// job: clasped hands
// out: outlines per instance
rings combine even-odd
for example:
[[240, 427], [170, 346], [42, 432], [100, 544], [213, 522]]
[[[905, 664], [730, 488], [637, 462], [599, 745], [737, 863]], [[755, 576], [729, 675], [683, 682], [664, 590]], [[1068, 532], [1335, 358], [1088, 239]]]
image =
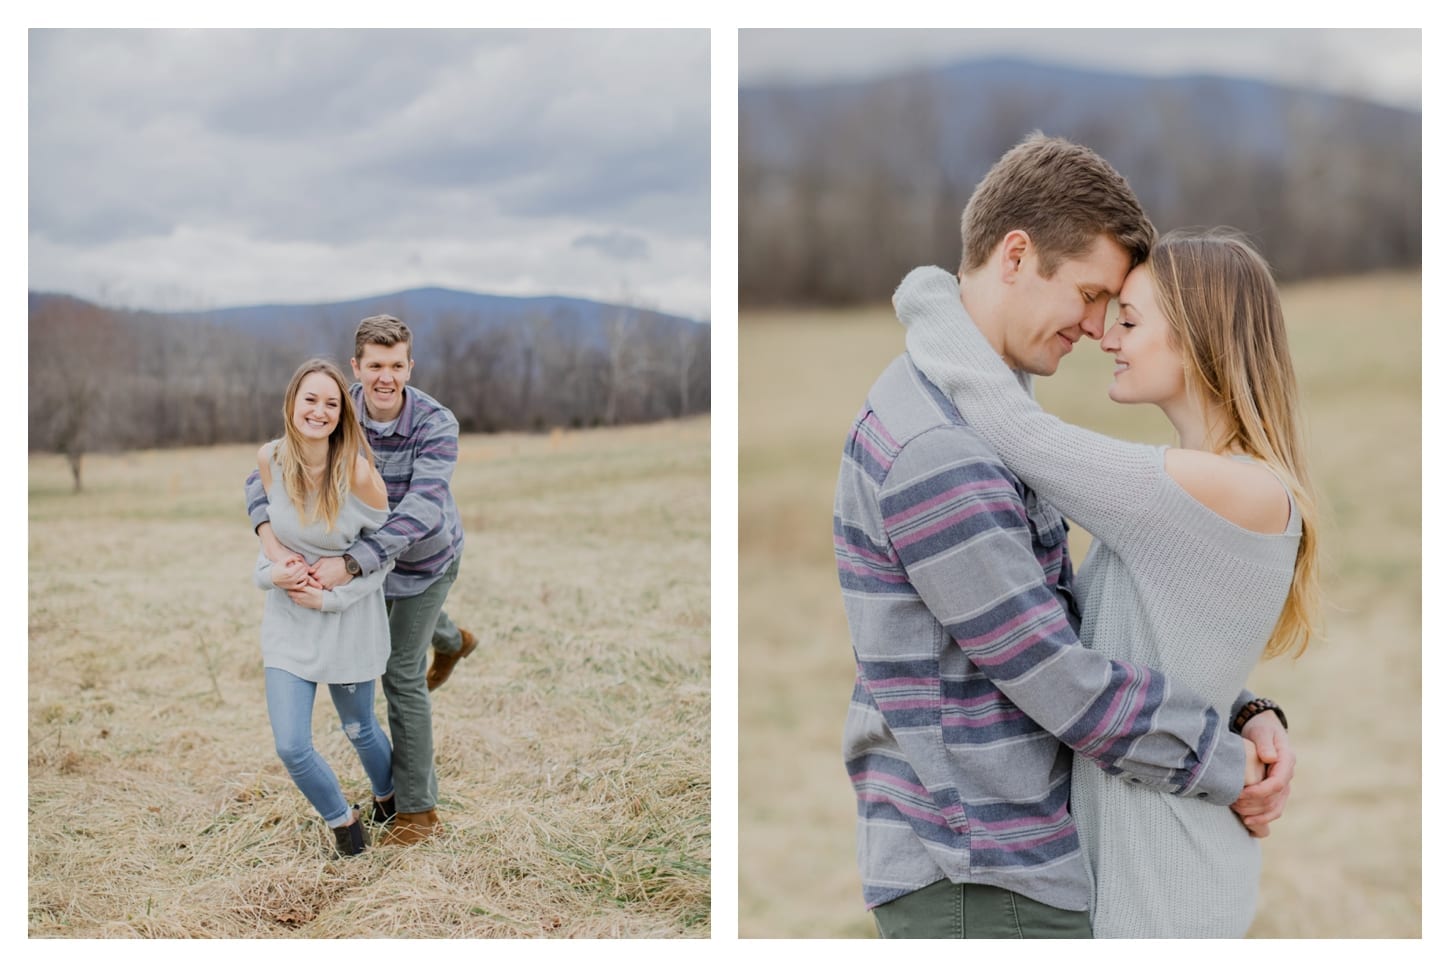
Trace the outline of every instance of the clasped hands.
[[298, 605], [316, 610], [322, 610], [323, 593], [351, 580], [352, 576], [348, 573], [341, 557], [321, 557], [316, 564], [309, 566], [301, 555], [293, 554], [272, 565], [271, 579], [274, 586], [286, 592], [291, 600]]
[[1288, 799], [1296, 758], [1288, 742], [1287, 732], [1274, 714], [1265, 712], [1255, 716], [1244, 726], [1241, 738], [1245, 744], [1245, 786], [1240, 796], [1231, 806], [1252, 836], [1261, 838], [1269, 836], [1269, 825], [1282, 815]]

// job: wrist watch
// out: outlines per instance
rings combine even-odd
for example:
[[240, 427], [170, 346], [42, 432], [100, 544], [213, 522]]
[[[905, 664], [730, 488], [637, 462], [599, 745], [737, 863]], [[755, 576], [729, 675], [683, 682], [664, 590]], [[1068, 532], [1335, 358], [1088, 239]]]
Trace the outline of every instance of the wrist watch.
[[360, 576], [362, 572], [360, 566], [350, 554], [344, 554], [342, 558], [348, 574], [355, 577]]

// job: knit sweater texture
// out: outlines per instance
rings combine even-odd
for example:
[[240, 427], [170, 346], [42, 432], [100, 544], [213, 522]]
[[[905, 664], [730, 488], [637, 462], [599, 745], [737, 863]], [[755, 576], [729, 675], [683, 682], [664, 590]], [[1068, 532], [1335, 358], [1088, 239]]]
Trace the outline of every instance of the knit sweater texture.
[[[894, 298], [899, 318], [908, 326], [907, 347], [913, 362], [948, 396], [1014, 472], [1095, 538], [1078, 576], [1082, 644], [1114, 659], [1147, 665], [1166, 673], [1170, 681], [1207, 697], [1221, 715], [1228, 716], [1279, 617], [1291, 584], [1301, 527], [1297, 505], [1283, 534], [1259, 534], [1239, 527], [1194, 500], [1164, 470], [1165, 447], [1124, 442], [1065, 423], [1042, 410], [969, 318], [960, 300], [957, 279], [938, 268], [920, 268], [905, 277]], [[1093, 874], [1093, 929], [1097, 937], [1243, 937], [1254, 916], [1260, 864], [1259, 848], [1230, 809], [1208, 802], [1172, 796], [1108, 776], [1084, 761], [1073, 766], [1070, 802]]]
[[[343, 684], [370, 681], [383, 673], [390, 653], [390, 633], [383, 585], [393, 565], [387, 561], [383, 568], [323, 592], [321, 611], [294, 603], [286, 592], [271, 584], [272, 563], [260, 552], [254, 570], [254, 584], [267, 592], [261, 630], [264, 666], [280, 668], [309, 682]], [[321, 557], [339, 555], [361, 535], [378, 529], [388, 519], [388, 511], [368, 506], [354, 493], [347, 494], [331, 530], [320, 516], [304, 523], [283, 484], [274, 441], [271, 452], [272, 483], [267, 495], [269, 517], [278, 540], [313, 564]]]

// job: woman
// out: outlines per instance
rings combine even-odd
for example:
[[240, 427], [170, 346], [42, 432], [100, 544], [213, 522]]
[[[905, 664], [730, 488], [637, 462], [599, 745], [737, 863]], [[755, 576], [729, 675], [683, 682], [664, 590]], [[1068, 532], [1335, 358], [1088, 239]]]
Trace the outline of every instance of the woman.
[[261, 482], [267, 493], [270, 519], [276, 538], [297, 555], [276, 566], [260, 553], [254, 578], [267, 593], [261, 633], [268, 711], [278, 753], [295, 783], [334, 832], [339, 853], [353, 856], [368, 846], [357, 808], [348, 805], [335, 774], [312, 746], [311, 717], [317, 684], [326, 683], [343, 726], [367, 773], [378, 810], [387, 810], [393, 796], [390, 743], [373, 715], [374, 681], [384, 670], [389, 654], [389, 635], [383, 583], [390, 566], [327, 591], [317, 586], [307, 570], [320, 557], [342, 553], [361, 533], [381, 527], [388, 515], [387, 494], [354, 410], [343, 375], [332, 363], [314, 358], [294, 373], [284, 398], [284, 437], [263, 445], [257, 454]]
[[[1041, 411], [965, 313], [954, 277], [938, 269], [918, 269], [904, 280], [896, 298], [914, 364], [952, 398], [964, 417], [1027, 485], [1096, 537], [1077, 579], [1082, 642], [1114, 658], [1153, 667], [1210, 701], [1224, 720], [1259, 657], [1305, 650], [1317, 609], [1316, 522], [1297, 410], [1297, 394], [1277, 292], [1265, 261], [1242, 240], [1226, 233], [1173, 233], [1162, 238], [1122, 285], [1120, 318], [1100, 344], [1117, 362], [1109, 397], [1118, 402], [1158, 404], [1178, 432], [1178, 448], [1125, 443], [1065, 423]], [[1244, 936], [1254, 916], [1260, 862], [1257, 843], [1228, 808], [1143, 790], [1076, 757], [1070, 798], [1093, 880], [1093, 928], [1095, 936]]]

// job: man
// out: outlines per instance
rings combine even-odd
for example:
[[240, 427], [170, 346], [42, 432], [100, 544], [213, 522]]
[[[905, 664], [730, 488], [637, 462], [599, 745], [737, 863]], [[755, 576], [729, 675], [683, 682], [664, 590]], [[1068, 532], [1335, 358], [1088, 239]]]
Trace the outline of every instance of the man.
[[[1073, 753], [1088, 756], [1109, 773], [1163, 792], [1234, 806], [1257, 836], [1282, 812], [1294, 759], [1273, 703], [1242, 694], [1233, 712], [1245, 711], [1241, 740], [1211, 708], [1155, 672], [1116, 662], [1080, 646], [1064, 519], [1013, 475], [930, 381], [902, 355], [879, 378], [847, 439], [835, 501], [836, 557], [858, 670], [844, 735], [844, 756], [858, 799], [858, 856], [866, 900], [884, 937], [1089, 937], [1089, 884], [1067, 799]], [[1009, 366], [1048, 376], [1078, 337], [1101, 338], [1107, 304], [1154, 241], [1154, 230], [1121, 175], [1083, 147], [1036, 135], [1006, 154], [978, 186], [963, 216], [963, 271], [981, 283], [973, 319], [1001, 334]], [[1035, 239], [1044, 274], [1002, 282], [983, 266], [1024, 237]], [[1275, 766], [1263, 782], [1261, 759]]]
[[[358, 540], [343, 556], [321, 559], [309, 570], [314, 584], [329, 589], [396, 562], [385, 583], [392, 651], [382, 680], [392, 741], [395, 794], [391, 802], [375, 804], [374, 820], [391, 823], [383, 844], [410, 845], [433, 835], [440, 827], [429, 692], [447, 681], [456, 663], [476, 649], [476, 636], [455, 626], [441, 608], [458, 574], [464, 535], [449, 483], [457, 458], [458, 424], [452, 413], [427, 394], [407, 385], [413, 370], [410, 329], [394, 316], [382, 315], [365, 318], [356, 329], [352, 368], [357, 381], [350, 389], [389, 495], [390, 515], [382, 528]], [[249, 515], [269, 559], [283, 561], [290, 553], [277, 542], [268, 521], [266, 497], [255, 470], [245, 482]], [[430, 639], [435, 653], [432, 666], [425, 672]]]

